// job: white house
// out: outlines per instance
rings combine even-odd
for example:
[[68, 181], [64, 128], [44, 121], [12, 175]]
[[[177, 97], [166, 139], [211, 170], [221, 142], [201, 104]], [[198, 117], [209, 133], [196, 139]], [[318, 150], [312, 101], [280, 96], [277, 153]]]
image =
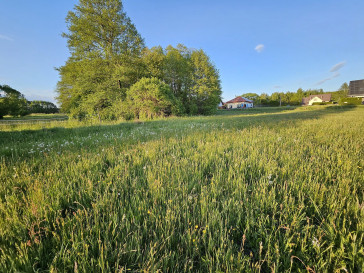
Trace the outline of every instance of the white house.
[[302, 99], [302, 105], [313, 105], [315, 103], [319, 103], [330, 102], [331, 100], [331, 94], [329, 93], [325, 94], [323, 94], [311, 95]]
[[226, 107], [226, 109], [240, 109], [249, 108], [253, 108], [253, 105], [254, 107], [253, 101], [243, 97], [239, 96], [225, 103]]

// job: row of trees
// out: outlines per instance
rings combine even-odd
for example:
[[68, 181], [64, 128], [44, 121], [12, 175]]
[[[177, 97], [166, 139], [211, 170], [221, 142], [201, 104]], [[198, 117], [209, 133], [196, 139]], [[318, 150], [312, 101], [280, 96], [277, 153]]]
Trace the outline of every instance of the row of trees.
[[[214, 113], [221, 97], [221, 89], [218, 71], [203, 50], [194, 50], [181, 45], [175, 47], [169, 46], [164, 49], [160, 47], [146, 48], [143, 40], [130, 19], [123, 10], [123, 6], [121, 0], [80, 0], [73, 10], [69, 12], [66, 20], [68, 27], [68, 33], [62, 34], [67, 40], [71, 55], [66, 64], [58, 69], [61, 77], [57, 86], [58, 98], [62, 111], [70, 114], [75, 117], [96, 116], [100, 119], [125, 118], [137, 118], [143, 116], [152, 117], [161, 115], [204, 114]], [[169, 110], [165, 109], [165, 105], [173, 103]]]
[[322, 89], [312, 89], [304, 90], [300, 88], [295, 92], [275, 92], [270, 95], [263, 93], [259, 95], [255, 93], [246, 93], [242, 95], [242, 96], [253, 100], [255, 105], [262, 106], [269, 106], [292, 105], [301, 105], [303, 97], [309, 97], [307, 96], [328, 93], [332, 93], [332, 100], [338, 102], [343, 99], [347, 97], [349, 91], [349, 87], [347, 83], [343, 83], [337, 91], [330, 92], [326, 92]]
[[27, 101], [23, 94], [7, 85], [0, 85], [0, 120], [6, 115], [17, 116], [24, 116], [31, 113], [57, 113], [58, 109], [56, 105], [50, 102], [42, 101]]
[[58, 113], [59, 111], [58, 107], [53, 103], [51, 102], [39, 100], [36, 100], [32, 101], [28, 101], [28, 112], [31, 113], [38, 113], [51, 114]]
[[0, 119], [1, 119], [6, 115], [19, 116], [23, 116], [27, 114], [27, 101], [21, 93], [7, 85], [0, 85]]

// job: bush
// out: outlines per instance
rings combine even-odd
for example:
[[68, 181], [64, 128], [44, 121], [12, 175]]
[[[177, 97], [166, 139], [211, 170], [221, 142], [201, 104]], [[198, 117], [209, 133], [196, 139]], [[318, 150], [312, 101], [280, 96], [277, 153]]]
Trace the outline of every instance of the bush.
[[362, 103], [362, 99], [360, 98], [353, 98], [349, 97], [347, 98], [341, 98], [339, 101], [339, 105], [361, 105]]
[[312, 105], [325, 105], [334, 104], [331, 102], [316, 102], [312, 103]]
[[156, 78], [142, 78], [127, 91], [126, 101], [121, 104], [121, 112], [126, 119], [134, 118], [151, 119], [157, 117], [163, 117], [173, 115], [180, 115], [182, 112], [182, 106], [180, 101], [176, 99], [168, 85]]

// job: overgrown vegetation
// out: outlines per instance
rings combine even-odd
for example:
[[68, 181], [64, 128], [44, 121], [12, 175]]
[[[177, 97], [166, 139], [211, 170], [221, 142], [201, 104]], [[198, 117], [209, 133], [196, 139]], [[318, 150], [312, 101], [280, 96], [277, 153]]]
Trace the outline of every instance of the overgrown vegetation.
[[[193, 50], [179, 44], [176, 48], [169, 46], [164, 50], [160, 47], [146, 48], [143, 40], [128, 16], [124, 12], [122, 2], [118, 0], [101, 1], [97, 0], [80, 0], [78, 5], [67, 15], [68, 32], [63, 35], [67, 40], [71, 56], [63, 67], [58, 68], [61, 78], [57, 88], [59, 101], [62, 111], [80, 119], [97, 117], [99, 119], [116, 119], [128, 112], [132, 113], [135, 109], [129, 109], [132, 98], [130, 96], [132, 87], [143, 78], [156, 78], [169, 86], [175, 98], [174, 108], [180, 108], [179, 114], [210, 114], [216, 112], [216, 107], [220, 100], [221, 90], [218, 72], [203, 50]], [[146, 105], [157, 101], [149, 101], [142, 105]], [[161, 113], [156, 112], [150, 116], [157, 116]], [[151, 108], [140, 110], [151, 112]], [[123, 110], [114, 112], [114, 108]]]
[[362, 98], [358, 98], [348, 97], [346, 98], [342, 98], [339, 100], [339, 104], [342, 105], [361, 105], [362, 103]]
[[16, 127], [4, 126], [0, 136], [0, 226], [0, 272], [7, 272], [143, 272], [362, 272], [364, 262], [364, 220], [363, 199], [364, 185], [362, 137], [364, 133], [364, 107], [313, 106], [305, 108], [270, 108], [223, 112], [217, 116], [161, 119], [147, 122], [128, 122], [112, 125], [86, 126], [73, 120], [60, 123], [21, 125], [21, 131]]

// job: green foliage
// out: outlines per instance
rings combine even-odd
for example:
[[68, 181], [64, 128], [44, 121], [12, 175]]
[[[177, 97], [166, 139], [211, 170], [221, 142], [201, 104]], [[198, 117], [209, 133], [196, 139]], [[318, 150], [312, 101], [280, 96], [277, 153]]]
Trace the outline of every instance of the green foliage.
[[334, 104], [331, 102], [316, 102], [312, 103], [312, 105], [325, 105]]
[[331, 92], [332, 96], [332, 100], [337, 102], [342, 99], [347, 98], [349, 91], [349, 85], [347, 83], [343, 83], [345, 84], [342, 84], [338, 91], [334, 92]]
[[348, 93], [349, 87], [347, 83], [341, 84], [340, 90], [333, 92], [326, 92], [322, 89], [312, 89], [304, 90], [300, 88], [295, 92], [275, 92], [270, 95], [264, 93], [260, 95], [260, 96], [254, 93], [246, 93], [241, 96], [246, 97], [252, 99], [255, 103], [255, 105], [262, 106], [280, 106], [278, 105], [287, 106], [285, 105], [296, 106], [301, 105], [303, 98], [311, 95], [315, 95], [327, 93], [332, 93], [332, 101], [338, 101], [343, 98], [346, 98]]
[[180, 114], [181, 110], [178, 101], [173, 94], [170, 88], [167, 84], [156, 78], [143, 78], [132, 86], [127, 92], [126, 102], [121, 105], [125, 110], [126, 119], [134, 118], [151, 119], [157, 117], [162, 117]]
[[189, 49], [183, 45], [179, 44], [176, 48], [170, 45], [164, 50], [160, 47], [156, 47], [149, 49], [145, 49], [143, 56], [143, 60], [146, 68], [146, 77], [155, 77], [167, 83], [170, 87], [174, 95], [182, 105], [181, 113], [185, 113], [190, 115], [199, 114], [206, 115], [216, 112], [217, 106], [221, 99], [221, 88], [219, 74], [209, 58], [203, 50], [195, 50]]
[[362, 103], [362, 98], [346, 97], [348, 98], [342, 98], [339, 100], [339, 104], [342, 105], [361, 105]]
[[259, 94], [253, 93], [245, 93], [241, 95], [243, 97], [249, 99], [253, 101], [255, 105], [260, 105], [262, 100], [266, 99], [267, 94], [262, 94], [262, 96], [257, 95]]
[[18, 91], [14, 89], [7, 85], [0, 85], [0, 89], [4, 94], [2, 97], [0, 94], [0, 119], [2, 119], [4, 115], [19, 116], [24, 116], [29, 113], [28, 107], [27, 106], [27, 102], [23, 95]]
[[141, 53], [145, 44], [134, 26], [123, 10], [121, 0], [80, 0], [79, 4], [75, 6], [74, 11], [70, 11], [66, 19], [68, 26], [68, 33], [62, 34], [67, 40], [71, 56], [64, 66], [58, 69], [61, 77], [57, 87], [58, 97], [62, 112], [71, 113], [71, 116], [80, 118], [85, 117], [110, 118], [110, 108], [113, 102], [124, 97], [127, 89], [138, 80], [142, 68]]
[[[122, 2], [118, 0], [81, 0], [74, 10], [69, 12], [66, 21], [68, 25], [68, 32], [63, 35], [67, 40], [71, 56], [64, 66], [58, 69], [61, 79], [57, 86], [58, 98], [62, 112], [69, 113], [71, 117], [81, 119], [85, 118], [114, 119], [123, 116], [131, 117], [130, 113], [124, 112], [131, 106], [124, 106], [131, 103], [126, 98], [127, 90], [143, 77], [152, 78], [154, 77], [168, 84], [175, 98], [177, 112], [181, 114], [211, 114], [215, 112], [221, 96], [221, 90], [219, 76], [217, 71], [206, 54], [201, 50], [192, 50], [180, 44], [176, 47], [168, 46], [165, 50], [161, 47], [145, 48], [143, 41], [132, 23], [123, 10]], [[124, 105], [121, 110], [119, 105]]]
[[187, 99], [187, 103], [189, 107], [193, 103], [197, 109], [197, 114], [212, 114], [216, 112], [217, 106], [221, 100], [221, 94], [222, 94], [219, 76], [218, 72], [211, 62], [209, 58], [203, 50], [196, 50], [191, 53], [192, 71], [192, 83], [191, 94], [188, 94]]
[[32, 113], [37, 113], [52, 114], [60, 112], [56, 105], [50, 102], [37, 100], [35, 101], [28, 102], [29, 112]]
[[167, 74], [166, 67], [166, 62], [167, 62], [164, 49], [160, 46], [156, 47], [152, 47], [151, 49], [147, 48], [144, 49], [143, 54], [143, 61], [145, 68], [145, 77], [154, 77], [164, 81], [165, 77], [166, 72]]
[[129, 122], [89, 126], [84, 122], [69, 121], [45, 124], [3, 126], [0, 138], [0, 168], [0, 272], [238, 272], [361, 272], [364, 264], [363, 176], [364, 160], [360, 140], [364, 133], [364, 107], [314, 107], [307, 108], [255, 108], [242, 112], [224, 111], [222, 116], [172, 118], [141, 123]]

